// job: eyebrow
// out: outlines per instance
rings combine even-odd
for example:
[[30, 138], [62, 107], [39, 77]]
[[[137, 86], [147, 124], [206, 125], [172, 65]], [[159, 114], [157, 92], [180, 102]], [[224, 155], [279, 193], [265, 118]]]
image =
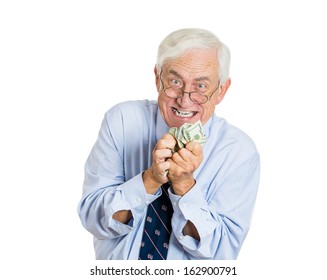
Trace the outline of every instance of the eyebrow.
[[[197, 82], [204, 81], [210, 81], [209, 77], [205, 76], [203, 76], [193, 79]], [[169, 74], [170, 74], [174, 75], [183, 80], [182, 74], [181, 76], [177, 71], [173, 70], [169, 70]]]
[[210, 79], [206, 76], [202, 76], [197, 78], [194, 80], [198, 82], [201, 81], [210, 81]]
[[181, 79], [183, 79], [183, 78], [177, 71], [173, 70], [169, 70], [169, 74], [175, 75], [176, 76]]

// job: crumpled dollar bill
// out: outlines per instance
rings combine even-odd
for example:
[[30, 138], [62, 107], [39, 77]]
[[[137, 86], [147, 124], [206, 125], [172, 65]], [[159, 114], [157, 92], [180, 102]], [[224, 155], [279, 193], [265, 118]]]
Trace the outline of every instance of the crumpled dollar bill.
[[192, 124], [186, 123], [179, 127], [173, 127], [169, 129], [169, 134], [173, 135], [175, 138], [177, 142], [173, 152], [177, 152], [180, 149], [185, 147], [187, 143], [191, 142], [192, 141], [197, 142], [203, 145], [204, 144], [206, 140], [203, 132], [203, 128], [201, 123], [202, 122], [198, 121], [196, 123]]

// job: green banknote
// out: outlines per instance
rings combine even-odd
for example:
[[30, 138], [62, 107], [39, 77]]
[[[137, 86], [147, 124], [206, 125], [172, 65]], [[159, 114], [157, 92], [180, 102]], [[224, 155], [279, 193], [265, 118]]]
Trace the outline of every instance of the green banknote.
[[187, 143], [191, 142], [192, 141], [197, 142], [201, 144], [204, 144], [206, 140], [203, 132], [203, 128], [201, 123], [202, 122], [198, 121], [196, 123], [192, 124], [186, 123], [179, 127], [174, 127], [170, 128], [169, 133], [170, 134], [174, 136], [177, 142], [177, 143], [174, 149], [174, 153], [180, 149], [185, 147]]

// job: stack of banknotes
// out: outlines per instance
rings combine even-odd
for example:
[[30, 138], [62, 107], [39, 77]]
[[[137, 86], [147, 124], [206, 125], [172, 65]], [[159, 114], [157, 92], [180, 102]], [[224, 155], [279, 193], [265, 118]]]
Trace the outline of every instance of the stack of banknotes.
[[186, 123], [184, 124], [180, 127], [173, 127], [169, 129], [169, 134], [173, 135], [175, 138], [177, 142], [173, 152], [177, 152], [180, 149], [185, 147], [187, 143], [188, 143], [192, 141], [197, 142], [201, 144], [204, 144], [206, 140], [204, 135], [203, 133], [203, 129], [202, 125], [200, 121], [195, 122], [197, 123], [192, 124]]

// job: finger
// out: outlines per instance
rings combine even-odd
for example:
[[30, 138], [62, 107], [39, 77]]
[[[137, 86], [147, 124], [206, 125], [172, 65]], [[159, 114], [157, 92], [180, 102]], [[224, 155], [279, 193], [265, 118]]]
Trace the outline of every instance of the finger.
[[158, 149], [160, 150], [155, 150], [153, 153], [153, 160], [155, 163], [159, 163], [164, 161], [168, 158], [172, 156], [172, 151], [169, 149]]
[[203, 156], [196, 156], [191, 152], [184, 148], [183, 148], [178, 151], [178, 152], [173, 154], [172, 158], [171, 158], [174, 163], [181, 168], [187, 173], [192, 172], [194, 172], [202, 161]]
[[171, 159], [166, 160], [170, 162], [170, 166], [169, 170], [168, 177], [170, 180], [179, 180], [185, 175], [186, 169], [175, 162]]
[[168, 134], [166, 134], [157, 142], [156, 147], [156, 149], [168, 149], [173, 150], [176, 144], [176, 140], [175, 139], [172, 135]]
[[177, 153], [176, 158], [178, 158], [177, 154], [178, 155], [179, 155], [181, 159], [182, 160], [188, 162], [190, 162], [194, 160], [194, 156], [195, 156], [192, 152], [185, 148], [181, 148]]
[[169, 171], [173, 170], [171, 171], [173, 171], [180, 168], [172, 159], [168, 159], [167, 161], [169, 164]]
[[167, 174], [167, 169], [168, 171], [171, 165], [170, 162], [166, 161], [164, 162], [163, 162], [157, 165], [157, 167], [155, 171], [157, 176], [161, 177], [161, 178], [166, 176]]
[[193, 166], [194, 159], [193, 161], [194, 156], [192, 156], [191, 152], [190, 152], [185, 149], [184, 150], [185, 153], [188, 153], [188, 155], [185, 159], [180, 155], [183, 154], [183, 151], [181, 151], [182, 149], [177, 153], [174, 153], [171, 159], [177, 166], [183, 169], [188, 169], [190, 162]]
[[175, 138], [175, 137], [168, 133], [167, 133], [163, 135], [162, 138], [163, 139], [169, 140], [172, 141], [176, 141]]
[[203, 148], [201, 144], [197, 142], [193, 142], [193, 141], [187, 144], [185, 148], [191, 152], [196, 156], [198, 156], [202, 155], [203, 151]]
[[164, 161], [166, 162], [161, 163], [158, 165], [158, 169], [161, 174], [163, 173], [170, 168], [170, 164], [171, 165], [169, 161]]

